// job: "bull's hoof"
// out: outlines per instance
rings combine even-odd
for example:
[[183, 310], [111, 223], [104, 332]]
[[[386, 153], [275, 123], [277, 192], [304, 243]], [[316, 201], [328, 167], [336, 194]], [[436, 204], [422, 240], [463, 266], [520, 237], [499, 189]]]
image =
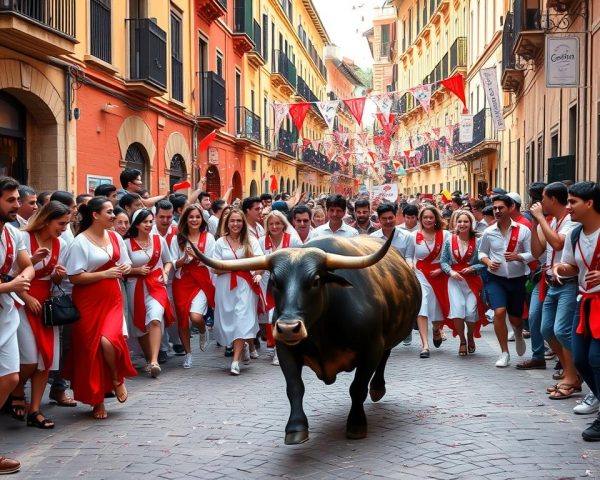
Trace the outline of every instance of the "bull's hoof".
[[307, 441], [309, 437], [308, 431], [300, 431], [298, 432], [294, 432], [286, 433], [285, 438], [285, 445], [292, 445], [301, 444]]
[[384, 387], [380, 389], [371, 388], [369, 394], [370, 392], [370, 397], [373, 402], [378, 402], [385, 395], [386, 391], [385, 387]]
[[349, 439], [354, 440], [363, 439], [367, 437], [367, 429], [366, 425], [364, 426], [354, 426], [352, 427], [348, 426], [346, 432], [346, 437]]

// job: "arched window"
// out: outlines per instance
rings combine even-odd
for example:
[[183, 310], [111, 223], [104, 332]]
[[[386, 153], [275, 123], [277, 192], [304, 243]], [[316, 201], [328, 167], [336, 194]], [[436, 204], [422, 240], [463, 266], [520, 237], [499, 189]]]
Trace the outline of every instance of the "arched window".
[[290, 193], [291, 193], [295, 192], [296, 188], [296, 180], [293, 180], [292, 183], [292, 189]]
[[280, 177], [279, 188], [279, 192], [280, 194], [284, 192], [284, 180], [283, 176]]
[[147, 169], [147, 154], [145, 150], [144, 146], [139, 143], [132, 143], [128, 148], [126, 154], [126, 167], [134, 169], [141, 171], [141, 178], [144, 185], [144, 188], [149, 189], [149, 181]]
[[233, 198], [239, 198], [241, 199], [243, 197], [242, 184], [240, 173], [236, 171], [233, 175], [232, 180], [232, 185], [233, 189], [232, 194]]
[[286, 182], [287, 193], [290, 194], [292, 193], [290, 179], [288, 178]]
[[183, 158], [180, 154], [175, 154], [171, 160], [170, 165], [170, 172], [169, 181], [170, 189], [171, 191], [174, 184], [180, 183], [187, 178], [185, 162]]
[[250, 196], [257, 196], [258, 194], [258, 189], [257, 182], [254, 180], [252, 180], [250, 186]]
[[221, 194], [220, 176], [217, 167], [213, 165], [208, 168], [206, 175], [206, 187], [207, 191], [210, 195], [211, 200], [220, 198]]

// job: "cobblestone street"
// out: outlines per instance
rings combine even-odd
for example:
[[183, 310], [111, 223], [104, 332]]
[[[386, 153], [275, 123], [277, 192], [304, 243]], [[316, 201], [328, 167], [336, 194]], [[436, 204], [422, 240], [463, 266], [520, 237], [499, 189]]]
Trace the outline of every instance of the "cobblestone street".
[[573, 415], [576, 399], [549, 401], [543, 391], [550, 383], [551, 370], [520, 372], [512, 368], [502, 370], [494, 367], [496, 356], [495, 336], [488, 326], [479, 342], [476, 355], [457, 358], [457, 340], [450, 339], [427, 360], [419, 360], [416, 342], [410, 347], [400, 346], [393, 351], [387, 370], [387, 394], [378, 405], [367, 399], [366, 410], [369, 423], [369, 439], [349, 442], [343, 434], [350, 403], [348, 389], [352, 375], [342, 374], [334, 385], [327, 387], [305, 368], [306, 393], [304, 405], [310, 422], [310, 440], [301, 446], [284, 446], [284, 428], [289, 412], [282, 373], [262, 355], [236, 377], [228, 375], [228, 360], [213, 342], [206, 353], [195, 355], [193, 369], [182, 370], [179, 357], [171, 357], [158, 381], [141, 376], [128, 382], [130, 397], [125, 405], [108, 400], [109, 420], [93, 421], [86, 406], [72, 409], [46, 405], [43, 410], [58, 424], [50, 433], [24, 426], [6, 416], [2, 417], [0, 452], [20, 459], [24, 467], [16, 478], [72, 479], [175, 478], [295, 478], [310, 479], [339, 478], [436, 478], [542, 479], [600, 478], [600, 445], [582, 442], [580, 433], [594, 417]]

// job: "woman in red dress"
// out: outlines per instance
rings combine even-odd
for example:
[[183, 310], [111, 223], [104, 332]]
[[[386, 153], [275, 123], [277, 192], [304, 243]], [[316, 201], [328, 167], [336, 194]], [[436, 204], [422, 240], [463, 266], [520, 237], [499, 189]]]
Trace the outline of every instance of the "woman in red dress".
[[79, 207], [81, 218], [79, 233], [70, 247], [66, 264], [69, 279], [73, 285], [73, 300], [82, 317], [72, 328], [72, 346], [66, 371], [76, 399], [93, 406], [93, 416], [97, 419], [107, 418], [104, 402], [105, 393], [114, 390], [117, 400], [123, 404], [129, 396], [123, 378], [135, 376], [137, 372], [132, 365], [123, 332], [124, 321], [123, 312], [123, 302], [119, 280], [130, 272], [131, 264], [122, 238], [111, 229], [115, 218], [112, 203], [105, 197], [95, 197]]

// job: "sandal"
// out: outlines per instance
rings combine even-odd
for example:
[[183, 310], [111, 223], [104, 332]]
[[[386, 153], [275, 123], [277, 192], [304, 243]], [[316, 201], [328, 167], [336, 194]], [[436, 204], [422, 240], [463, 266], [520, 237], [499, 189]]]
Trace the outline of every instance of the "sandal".
[[576, 385], [570, 384], [559, 384], [557, 387], [548, 397], [552, 400], [562, 400], [570, 398], [575, 394], [581, 392], [581, 387]]
[[128, 397], [128, 393], [127, 389], [126, 389], [123, 381], [119, 382], [113, 382], [115, 395], [119, 403], [124, 403], [127, 401]]
[[475, 353], [476, 349], [475, 341], [472, 339], [468, 341], [468, 353], [471, 354]]
[[[31, 426], [36, 427], [42, 429], [52, 429], [56, 426], [53, 421], [45, 417], [41, 411], [37, 410], [27, 415], [27, 426]], [[43, 417], [40, 421], [38, 417]]]
[[463, 357], [467, 356], [467, 344], [465, 343], [461, 343], [459, 347], [458, 356]]
[[93, 418], [99, 420], [103, 420], [107, 418], [108, 417], [104, 404], [102, 404], [94, 406], [92, 413]]
[[430, 358], [430, 353], [429, 349], [423, 349], [422, 351], [421, 349], [420, 355], [419, 355], [421, 359]]
[[64, 407], [77, 407], [77, 402], [72, 398], [64, 391], [58, 391], [56, 392], [50, 391], [49, 398], [57, 404], [57, 406]]
[[559, 370], [554, 373], [553, 372], [552, 379], [557, 380], [562, 380], [564, 377], [564, 371], [563, 369], [559, 369]]
[[557, 391], [565, 386], [569, 387], [573, 387], [575, 389], [574, 392], [578, 393], [582, 391], [582, 385], [583, 381], [579, 376], [578, 379], [577, 383], [572, 385], [570, 384], [562, 383], [558, 383], [546, 389], [547, 394], [551, 394], [556, 391]]
[[[26, 410], [25, 397], [23, 396], [11, 396], [11, 416], [15, 419], [21, 421], [25, 421], [25, 414]], [[23, 403], [16, 404], [15, 405], [15, 401]]]
[[443, 339], [440, 331], [439, 329], [437, 330], [433, 330], [433, 343], [436, 348], [439, 348], [441, 345], [443, 341]]

